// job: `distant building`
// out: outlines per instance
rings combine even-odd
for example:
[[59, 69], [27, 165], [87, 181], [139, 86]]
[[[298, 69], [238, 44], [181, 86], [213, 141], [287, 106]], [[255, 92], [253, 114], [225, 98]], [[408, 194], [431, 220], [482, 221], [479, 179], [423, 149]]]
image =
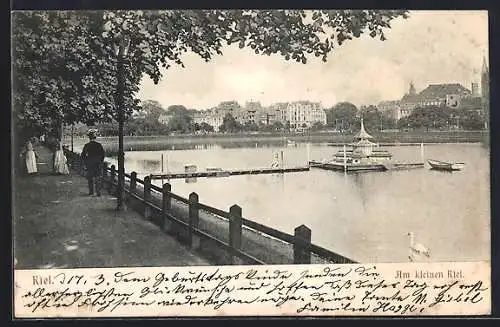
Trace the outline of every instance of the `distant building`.
[[408, 95], [411, 96], [415, 96], [416, 94], [416, 90], [412, 81], [410, 83]]
[[392, 113], [392, 116], [398, 120], [409, 115], [416, 107], [440, 106], [444, 106], [452, 108], [459, 108], [462, 100], [472, 97], [472, 92], [460, 84], [459, 83], [445, 84], [430, 84], [425, 89], [418, 93], [416, 93], [413, 85], [411, 82], [410, 85], [409, 92], [403, 96], [401, 100], [393, 101], [383, 101], [377, 106], [379, 110]]
[[483, 61], [481, 75], [481, 95], [483, 99], [487, 99], [489, 103], [489, 68], [486, 61], [486, 57], [483, 56]]
[[436, 106], [445, 106], [453, 108], [457, 108], [459, 106], [461, 99], [471, 96], [471, 91], [467, 89], [460, 84], [456, 83], [452, 84], [432, 84], [416, 95], [404, 95], [401, 101], [403, 108], [410, 111], [417, 107]]
[[208, 109], [210, 110], [202, 111], [198, 112], [193, 115], [193, 123], [200, 125], [203, 123], [205, 123], [213, 127], [213, 128], [215, 132], [219, 132], [220, 128], [220, 127], [223, 123], [223, 120], [226, 114], [227, 113], [223, 110], [217, 109]]
[[265, 122], [267, 124], [271, 125], [276, 122], [279, 122], [283, 124], [285, 123], [285, 117], [284, 113], [289, 103], [287, 102], [280, 102], [272, 104], [268, 107], [265, 113], [265, 117], [261, 117]]
[[236, 101], [232, 100], [230, 101], [224, 101], [219, 103], [216, 108], [213, 108], [214, 110], [216, 109], [217, 113], [223, 113], [224, 115], [229, 114], [233, 115], [234, 118], [241, 109], [241, 108], [240, 104]]
[[295, 101], [287, 104], [286, 108], [282, 111], [281, 115], [284, 122], [289, 121], [291, 129], [299, 130], [301, 129], [310, 128], [315, 122], [319, 122], [326, 125], [327, 120], [325, 111], [322, 107], [321, 103], [317, 102], [303, 101]]
[[460, 104], [460, 108], [463, 109], [475, 111], [479, 112], [482, 111], [482, 101], [481, 97], [471, 97], [473, 96], [462, 99], [462, 100]]
[[258, 124], [260, 120], [260, 115], [263, 111], [264, 109], [259, 101], [247, 101], [244, 108], [242, 108], [239, 115], [238, 120], [241, 124]]
[[483, 116], [488, 117], [489, 113], [489, 69], [484, 55], [483, 60], [480, 81], [480, 91], [478, 86], [477, 69], [473, 73], [473, 79], [470, 90], [458, 83], [444, 84], [429, 84], [422, 92], [417, 93], [411, 81], [408, 91], [400, 100], [390, 101], [383, 101], [378, 104], [377, 108], [382, 111], [388, 113], [398, 120], [411, 114], [414, 109], [418, 107], [435, 106], [440, 106], [458, 109], [464, 109], [477, 111], [480, 110]]
[[220, 102], [218, 106], [212, 109], [212, 113], [218, 116], [220, 115], [225, 116], [229, 114], [235, 118], [235, 120], [239, 122], [239, 123], [243, 123], [245, 120], [245, 111], [237, 101], [233, 100], [229, 101], [226, 101]]
[[471, 92], [472, 97], [478, 97], [480, 96], [479, 91], [479, 86], [477, 82], [472, 82], [471, 85]]
[[378, 110], [397, 120], [401, 119], [401, 111], [400, 100], [392, 100], [390, 101], [383, 101], [378, 104], [377, 107]]
[[251, 111], [259, 111], [263, 110], [263, 108], [260, 102], [258, 101], [247, 101], [245, 104], [245, 109]]
[[[484, 55], [483, 57], [483, 62], [481, 76], [481, 92], [482, 112], [484, 116], [484, 117], [489, 118], [490, 108], [490, 104], [489, 83], [490, 85], [489, 69], [486, 61], [486, 57]], [[484, 128], [487, 129], [488, 127], [488, 119], [484, 119]]]
[[158, 122], [162, 124], [167, 125], [172, 118], [174, 116], [170, 114], [161, 114], [158, 118]]

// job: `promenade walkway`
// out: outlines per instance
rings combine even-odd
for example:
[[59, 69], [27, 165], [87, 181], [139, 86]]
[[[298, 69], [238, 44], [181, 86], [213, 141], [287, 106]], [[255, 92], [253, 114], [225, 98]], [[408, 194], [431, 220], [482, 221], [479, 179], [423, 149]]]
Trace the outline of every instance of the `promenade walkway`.
[[116, 212], [116, 198], [104, 192], [102, 197], [92, 197], [87, 195], [88, 191], [86, 179], [74, 172], [67, 176], [52, 175], [52, 153], [45, 147], [39, 146], [34, 149], [39, 155], [38, 164], [39, 174], [35, 176], [15, 176], [13, 183], [13, 192], [14, 256], [17, 260], [16, 269], [56, 268], [110, 267], [129, 266], [175, 266], [210, 265], [211, 263], [190, 250], [133, 211]]

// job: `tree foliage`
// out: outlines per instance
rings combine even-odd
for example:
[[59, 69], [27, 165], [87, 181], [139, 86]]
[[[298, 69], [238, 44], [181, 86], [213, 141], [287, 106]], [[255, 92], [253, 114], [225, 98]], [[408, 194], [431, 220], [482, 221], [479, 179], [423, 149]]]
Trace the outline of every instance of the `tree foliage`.
[[339, 102], [332, 108], [326, 110], [327, 122], [327, 126], [334, 128], [340, 131], [351, 131], [356, 126], [358, 110], [356, 106], [349, 102]]
[[194, 130], [194, 126], [192, 122], [193, 119], [191, 114], [188, 109], [181, 105], [173, 105], [168, 107], [167, 114], [171, 116], [168, 122], [168, 127], [170, 131], [174, 131], [178, 132], [183, 133], [189, 132]]
[[229, 113], [224, 116], [222, 125], [221, 125], [219, 129], [222, 132], [231, 133], [240, 132], [242, 129], [242, 125]]
[[390, 129], [395, 127], [396, 125], [395, 119], [388, 113], [381, 112], [376, 106], [370, 105], [362, 108], [361, 107], [360, 114], [363, 118], [364, 124], [367, 130], [374, 131], [380, 131], [384, 129]]
[[457, 119], [458, 127], [467, 130], [479, 130], [484, 128], [485, 124], [485, 116], [480, 114], [477, 110], [460, 110], [458, 114], [453, 117]]
[[455, 110], [445, 106], [428, 106], [424, 107], [418, 107], [413, 110], [412, 111], [409, 116], [402, 118], [398, 123], [398, 128], [425, 129], [427, 132], [431, 129], [441, 129], [449, 127], [454, 111]]
[[200, 125], [200, 130], [206, 132], [214, 132], [214, 127], [204, 122], [203, 121]]
[[317, 121], [315, 122], [311, 125], [311, 130], [316, 131], [324, 129], [325, 126], [324, 125], [322, 122]]
[[247, 131], [251, 132], [253, 131], [257, 131], [259, 130], [259, 126], [254, 122], [252, 121], [248, 121], [243, 124], [242, 125], [242, 129], [243, 131]]
[[92, 11], [14, 12], [12, 22], [14, 110], [17, 121], [23, 126], [32, 130], [49, 128], [56, 120], [68, 123], [81, 122], [92, 124], [101, 121], [108, 122], [116, 118], [117, 112], [115, 97], [117, 78], [117, 60], [113, 45], [128, 39], [129, 53], [124, 59], [125, 75], [125, 108], [127, 116], [137, 108], [139, 102], [134, 97], [143, 74], [147, 74], [156, 84], [162, 77], [162, 68], [168, 68], [174, 64], [183, 65], [182, 55], [187, 52], [194, 52], [207, 62], [221, 53], [225, 45], [237, 44], [240, 48], [249, 47], [257, 54], [279, 54], [285, 59], [305, 63], [313, 56], [327, 60], [328, 54], [347, 40], [361, 36], [365, 32], [374, 37], [385, 39], [384, 31], [395, 17], [406, 17], [407, 11], [395, 10], [318, 10], [313, 11], [295, 10], [162, 10], [158, 11]]
[[141, 103], [142, 110], [146, 115], [147, 118], [152, 121], [158, 121], [159, 117], [164, 114], [166, 114], [165, 110], [159, 102], [154, 100], [146, 100]]
[[[91, 125], [97, 121], [110, 121], [116, 117], [115, 98], [117, 79], [117, 65], [106, 42], [99, 35], [103, 19], [99, 13], [48, 12], [18, 12], [13, 14], [13, 84], [15, 117], [24, 125], [33, 128], [49, 129], [54, 121], [69, 123], [83, 122]], [[125, 107], [129, 114], [137, 105], [138, 101], [132, 97], [137, 90], [141, 72], [132, 66], [127, 68]]]

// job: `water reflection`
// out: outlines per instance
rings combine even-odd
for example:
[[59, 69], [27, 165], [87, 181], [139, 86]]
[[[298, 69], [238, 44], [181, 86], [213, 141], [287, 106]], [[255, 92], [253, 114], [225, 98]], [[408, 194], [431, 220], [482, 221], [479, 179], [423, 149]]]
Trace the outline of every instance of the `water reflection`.
[[[192, 192], [198, 193], [201, 202], [223, 209], [238, 204], [243, 208], [243, 216], [289, 233], [303, 223], [312, 229], [313, 242], [363, 262], [408, 261], [408, 232], [414, 232], [419, 241], [431, 248], [433, 261], [474, 260], [489, 260], [490, 219], [489, 166], [489, 152], [478, 144], [449, 144], [427, 146], [425, 150], [426, 157], [440, 159], [444, 161], [463, 161], [467, 164], [464, 170], [450, 174], [434, 171], [428, 168], [380, 173], [348, 174], [314, 169], [308, 172], [281, 174], [235, 176], [223, 178], [198, 178], [196, 183], [186, 184], [183, 179], [171, 180], [172, 188], [175, 193], [185, 196]], [[273, 142], [265, 144], [251, 142], [245, 147], [231, 148], [224, 145], [188, 148], [184, 150], [140, 151], [126, 152], [126, 170], [145, 174], [158, 172], [161, 167], [161, 155], [164, 154], [164, 171], [183, 172], [185, 163], [197, 165], [199, 171], [209, 167], [219, 167], [225, 169], [268, 167], [275, 153], [283, 151], [285, 166], [303, 166], [309, 157], [315, 159], [331, 157], [339, 148], [320, 143], [312, 144], [308, 152], [304, 143], [291, 147], [275, 146]], [[395, 159], [408, 162], [420, 161], [420, 147], [402, 146], [389, 148]]]
[[[360, 200], [363, 208], [363, 212], [366, 207], [368, 195], [367, 193], [370, 192], [369, 187], [369, 181], [366, 180], [372, 176], [373, 176], [373, 174], [365, 173], [358, 173], [352, 175], [352, 180], [355, 186], [355, 188], [354, 189], [358, 191], [359, 197]], [[344, 176], [344, 180], [346, 181], [349, 177], [345, 173]]]
[[139, 165], [143, 167], [143, 171], [159, 171], [161, 164], [160, 160], [144, 159], [140, 159], [142, 160], [138, 160], [138, 165]]

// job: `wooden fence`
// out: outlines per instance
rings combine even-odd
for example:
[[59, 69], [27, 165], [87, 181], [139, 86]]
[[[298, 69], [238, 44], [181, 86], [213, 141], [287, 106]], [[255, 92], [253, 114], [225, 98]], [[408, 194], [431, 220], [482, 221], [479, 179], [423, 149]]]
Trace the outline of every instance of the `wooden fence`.
[[[173, 193], [171, 184], [166, 183], [161, 187], [152, 184], [150, 176], [146, 176], [143, 180], [139, 179], [136, 172], [125, 173], [125, 192], [127, 203], [133, 200], [140, 205], [133, 208], [140, 212], [144, 218], [152, 221], [166, 232], [172, 232], [173, 225], [179, 226], [186, 231], [184, 241], [194, 249], [199, 249], [201, 241], [208, 241], [224, 251], [228, 256], [227, 263], [232, 264], [273, 264], [242, 250], [243, 228], [252, 230], [291, 245], [293, 249], [293, 264], [311, 264], [311, 254], [332, 263], [356, 263], [355, 261], [311, 243], [311, 231], [306, 225], [301, 225], [295, 228], [293, 235], [269, 227], [242, 217], [242, 207], [233, 204], [228, 211], [218, 209], [199, 202], [198, 194], [192, 193], [186, 198]], [[226, 241], [222, 240], [220, 236], [214, 235], [200, 228], [200, 210], [222, 218], [229, 226]], [[103, 184], [112, 195], [116, 191], [118, 174], [116, 167], [105, 162], [103, 172]], [[67, 151], [68, 160], [73, 167], [83, 175], [85, 171], [78, 153]], [[188, 213], [184, 220], [173, 213], [172, 206], [173, 200], [188, 206]], [[153, 220], [153, 216], [160, 217]]]

